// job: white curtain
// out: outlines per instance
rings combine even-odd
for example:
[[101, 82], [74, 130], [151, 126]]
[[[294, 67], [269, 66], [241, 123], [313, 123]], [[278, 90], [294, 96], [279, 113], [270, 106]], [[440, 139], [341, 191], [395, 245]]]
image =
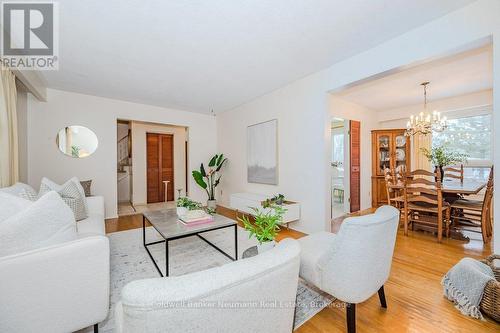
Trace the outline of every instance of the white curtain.
[[4, 187], [12, 185], [18, 181], [19, 173], [18, 163], [19, 165], [18, 152], [17, 113], [16, 109], [17, 97], [16, 83], [14, 74], [7, 68], [1, 65], [0, 74], [1, 78], [0, 83], [0, 187]]
[[429, 150], [431, 149], [432, 141], [432, 135], [430, 134], [426, 135], [418, 134], [413, 136], [412, 141], [413, 139], [413, 154], [412, 158], [413, 162], [413, 169], [422, 169], [430, 171], [433, 171], [431, 163], [424, 155], [421, 150], [421, 148], [425, 148]]

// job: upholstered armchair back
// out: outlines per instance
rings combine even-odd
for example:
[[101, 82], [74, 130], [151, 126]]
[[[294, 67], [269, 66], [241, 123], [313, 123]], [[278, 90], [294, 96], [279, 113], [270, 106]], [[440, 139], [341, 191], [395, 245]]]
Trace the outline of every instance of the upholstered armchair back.
[[292, 329], [300, 259], [300, 246], [296, 240], [284, 239], [273, 249], [254, 257], [227, 264], [223, 266], [178, 277], [158, 278], [134, 281], [126, 285], [122, 291], [122, 300], [117, 304], [116, 313], [117, 332], [181, 332], [186, 333], [193, 332], [277, 332], [290, 333]]
[[389, 276], [399, 220], [399, 210], [391, 206], [382, 206], [373, 214], [357, 217], [346, 218], [340, 228], [335, 241], [329, 251], [320, 258], [319, 264], [321, 272], [321, 287], [325, 291], [348, 303], [359, 303], [372, 296], [385, 283]]

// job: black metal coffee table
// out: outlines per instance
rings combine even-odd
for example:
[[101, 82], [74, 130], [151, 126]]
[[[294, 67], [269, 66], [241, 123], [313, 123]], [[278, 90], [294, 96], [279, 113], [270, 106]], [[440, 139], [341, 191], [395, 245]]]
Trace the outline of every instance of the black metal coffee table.
[[[143, 244], [153, 263], [161, 276], [169, 276], [169, 241], [193, 236], [197, 236], [224, 255], [234, 261], [238, 259], [238, 243], [237, 230], [238, 226], [236, 221], [214, 213], [214, 221], [207, 223], [192, 226], [188, 226], [180, 222], [176, 213], [176, 209], [168, 209], [164, 210], [143, 212]], [[225, 252], [201, 235], [202, 233], [230, 227], [234, 227], [234, 234], [235, 256], [233, 257]], [[166, 269], [165, 274], [163, 274], [153, 257], [148, 247], [157, 244], [165, 242], [165, 247]], [[163, 240], [147, 243], [146, 240], [146, 220], [150, 223], [161, 236]]]

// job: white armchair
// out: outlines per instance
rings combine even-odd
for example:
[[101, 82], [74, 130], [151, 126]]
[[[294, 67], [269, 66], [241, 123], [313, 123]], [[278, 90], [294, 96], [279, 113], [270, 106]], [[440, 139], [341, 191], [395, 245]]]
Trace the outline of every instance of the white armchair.
[[355, 333], [355, 304], [360, 303], [366, 300], [378, 291], [379, 296], [382, 307], [387, 308], [383, 286], [389, 276], [399, 220], [399, 210], [390, 206], [382, 206], [373, 214], [357, 217], [347, 218], [342, 224], [337, 234], [322, 232], [310, 235], [300, 239], [301, 251], [301, 259], [300, 276], [320, 289], [342, 301], [347, 302], [347, 325], [349, 333]]
[[115, 315], [117, 332], [131, 332], [135, 333], [150, 332], [183, 332], [187, 333], [214, 332], [265, 332], [288, 333], [292, 331], [299, 268], [300, 248], [297, 241], [290, 239], [284, 239], [273, 249], [257, 256], [207, 270], [181, 276], [140, 280], [131, 282], [123, 288], [121, 301], [117, 303]]

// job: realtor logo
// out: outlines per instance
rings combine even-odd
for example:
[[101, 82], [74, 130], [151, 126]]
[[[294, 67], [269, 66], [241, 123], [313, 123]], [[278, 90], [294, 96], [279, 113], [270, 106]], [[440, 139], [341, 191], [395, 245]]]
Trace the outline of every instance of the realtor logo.
[[1, 17], [1, 23], [3, 27], [1, 46], [1, 62], [6, 66], [12, 68], [26, 70], [51, 70], [58, 69], [58, 28], [58, 18], [57, 3], [51, 2], [15, 2], [5, 1], [1, 3], [2, 12]]

